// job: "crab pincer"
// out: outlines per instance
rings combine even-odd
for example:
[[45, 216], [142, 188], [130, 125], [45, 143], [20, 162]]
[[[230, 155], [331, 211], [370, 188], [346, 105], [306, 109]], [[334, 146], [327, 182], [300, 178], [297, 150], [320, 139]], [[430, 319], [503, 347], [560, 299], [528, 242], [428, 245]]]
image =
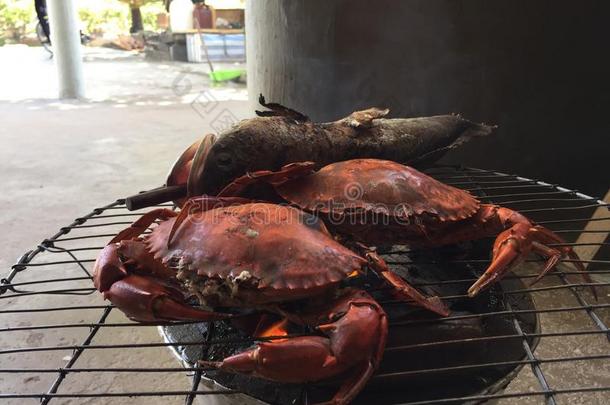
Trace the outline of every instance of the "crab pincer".
[[352, 401], [370, 378], [381, 361], [387, 337], [387, 316], [379, 304], [367, 293], [361, 290], [350, 289], [320, 312], [310, 325], [319, 331], [320, 335], [283, 338], [259, 342], [254, 348], [237, 354], [218, 362], [200, 361], [201, 366], [225, 371], [250, 375], [280, 382], [291, 383], [313, 382], [339, 375], [346, 374], [338, 391], [328, 403], [337, 404], [346, 404]]
[[136, 238], [142, 233], [156, 220], [165, 220], [177, 216], [175, 212], [165, 209], [157, 209], [146, 214], [112, 239], [99, 255], [94, 265], [93, 285], [110, 301], [131, 319], [142, 322], [153, 322], [179, 320], [195, 320], [208, 321], [226, 319], [229, 315], [198, 309], [188, 304], [186, 295], [179, 289], [173, 273], [150, 253], [142, 241]]
[[[524, 261], [531, 252], [545, 258], [546, 262], [542, 270], [530, 285], [534, 285], [557, 266], [563, 258], [567, 257], [571, 259], [575, 267], [582, 272], [583, 279], [590, 284], [594, 284], [578, 256], [571, 247], [567, 246], [565, 241], [547, 228], [534, 224], [527, 218], [515, 211], [506, 208], [494, 206], [487, 206], [487, 213], [478, 221], [488, 221], [492, 219], [498, 222], [497, 227], [504, 230], [496, 237], [493, 247], [492, 261], [487, 269], [469, 289], [468, 294], [473, 297], [493, 283], [501, 278], [518, 264]], [[597, 299], [597, 293], [595, 287], [591, 286], [592, 293]]]

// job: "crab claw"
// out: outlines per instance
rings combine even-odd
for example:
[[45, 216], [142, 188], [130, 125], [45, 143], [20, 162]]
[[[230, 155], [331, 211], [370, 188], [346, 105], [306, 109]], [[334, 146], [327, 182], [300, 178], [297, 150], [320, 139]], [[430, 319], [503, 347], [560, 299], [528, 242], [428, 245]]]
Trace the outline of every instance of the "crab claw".
[[329, 403], [340, 405], [349, 403], [365, 385], [379, 363], [384, 350], [387, 332], [387, 320], [383, 309], [365, 292], [358, 290], [350, 290], [347, 295], [340, 299], [331, 306], [324, 316], [326, 323], [316, 326], [323, 336], [302, 336], [262, 342], [252, 349], [229, 357], [220, 362], [210, 361], [199, 361], [200, 366], [233, 372], [252, 375], [280, 382], [291, 383], [300, 383], [325, 379], [347, 372], [347, 377], [338, 391]]
[[153, 279], [142, 276], [132, 274], [113, 284], [109, 290], [103, 292], [104, 298], [109, 300], [126, 314], [130, 319], [141, 322], [169, 321], [182, 320], [196, 320], [207, 321], [225, 319], [226, 315], [200, 310], [192, 307], [185, 303], [184, 298], [180, 292]]
[[109, 300], [132, 320], [143, 322], [151, 322], [181, 320], [196, 320], [207, 321], [225, 319], [230, 316], [194, 308], [187, 303], [182, 292], [161, 279], [153, 276], [136, 274], [129, 272], [119, 254], [121, 244], [113, 244], [105, 247], [95, 263], [94, 270], [94, 285], [103, 294], [104, 298]]
[[476, 281], [468, 290], [468, 295], [473, 298], [481, 291], [504, 276], [509, 270], [524, 259], [531, 249], [531, 244], [527, 242], [524, 234], [514, 229], [516, 226], [499, 234], [494, 244], [492, 262], [486, 271]]
[[[541, 226], [533, 226], [528, 222], [519, 222], [498, 235], [494, 244], [492, 261], [485, 273], [468, 289], [468, 296], [475, 297], [479, 292], [500, 279], [513, 268], [524, 260], [531, 251], [546, 258], [545, 267], [536, 278], [532, 284], [537, 282], [554, 269], [564, 256], [569, 256], [579, 270], [583, 272], [583, 277], [588, 283], [592, 282], [575, 252], [569, 246], [557, 247], [551, 247], [547, 244], [566, 244], [563, 240], [551, 231]], [[592, 288], [593, 294], [597, 297], [596, 290]]]

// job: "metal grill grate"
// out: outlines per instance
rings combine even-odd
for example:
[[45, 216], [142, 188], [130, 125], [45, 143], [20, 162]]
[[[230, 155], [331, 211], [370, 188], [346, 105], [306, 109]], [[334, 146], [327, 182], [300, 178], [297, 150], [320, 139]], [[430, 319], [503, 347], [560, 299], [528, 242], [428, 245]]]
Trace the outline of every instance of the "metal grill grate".
[[[238, 393], [231, 389], [203, 390], [199, 383], [204, 370], [196, 367], [179, 367], [169, 353], [168, 346], [187, 346], [200, 343], [162, 341], [153, 326], [130, 322], [96, 293], [91, 283], [91, 269], [97, 253], [116, 232], [129, 224], [142, 213], [127, 211], [121, 199], [77, 219], [21, 257], [0, 283], [0, 398], [22, 402], [24, 398], [39, 399], [43, 404], [70, 399], [109, 398], [130, 402], [158, 397], [168, 401], [192, 403], [197, 397]], [[582, 255], [598, 289], [599, 299], [595, 302], [588, 287], [571, 266], [565, 264], [534, 287], [504, 292], [508, 294], [528, 293], [534, 296], [538, 307], [527, 311], [510, 308], [481, 315], [456, 315], [434, 322], [446, 322], [470, 316], [489, 317], [506, 317], [514, 322], [516, 334], [480, 338], [495, 342], [506, 340], [521, 340], [527, 358], [510, 363], [526, 366], [506, 391], [493, 394], [410, 402], [415, 405], [495, 400], [501, 403], [564, 404], [577, 402], [591, 404], [608, 402], [610, 398], [609, 334], [607, 325], [610, 319], [610, 254], [609, 250], [610, 216], [607, 203], [558, 186], [513, 175], [471, 168], [438, 167], [428, 171], [432, 176], [444, 182], [470, 191], [484, 202], [497, 203], [517, 210], [559, 234]], [[541, 331], [530, 333], [524, 331], [516, 317], [521, 312], [535, 313], [540, 318]], [[465, 370], [497, 366], [496, 363], [466, 363], [449, 368]], [[529, 270], [509, 276], [526, 282], [534, 279], [536, 267], [529, 266]], [[486, 256], [466, 261], [483, 269], [489, 262]], [[475, 279], [457, 279], [444, 282], [464, 285], [464, 290]], [[408, 373], [433, 374], [447, 370], [426, 368]], [[459, 347], [466, 338], [437, 343]], [[532, 337], [541, 342], [534, 351], [529, 343]], [[466, 296], [446, 296], [446, 301]], [[527, 262], [540, 262], [538, 258], [531, 257]]]

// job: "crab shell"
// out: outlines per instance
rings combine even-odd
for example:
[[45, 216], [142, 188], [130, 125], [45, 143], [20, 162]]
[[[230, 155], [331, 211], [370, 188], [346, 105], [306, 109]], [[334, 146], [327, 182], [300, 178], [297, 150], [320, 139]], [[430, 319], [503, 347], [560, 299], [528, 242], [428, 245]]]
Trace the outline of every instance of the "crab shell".
[[459, 221], [470, 217], [479, 210], [480, 202], [469, 193], [442, 183], [410, 167], [392, 161], [373, 159], [356, 159], [328, 165], [310, 175], [277, 184], [276, 189], [283, 198], [308, 211], [328, 214], [332, 212], [341, 214], [365, 211], [403, 219], [412, 219], [416, 217], [429, 217], [441, 222]]
[[168, 248], [168, 238], [177, 218], [171, 218], [161, 223], [143, 241], [154, 258], [175, 271], [177, 279], [193, 294], [206, 303], [212, 305], [259, 305], [300, 299], [317, 295], [334, 288], [339, 282], [361, 270], [367, 261], [334, 240], [322, 222], [314, 216], [291, 207], [262, 203], [252, 203], [196, 212], [191, 211], [185, 221], [180, 224]]

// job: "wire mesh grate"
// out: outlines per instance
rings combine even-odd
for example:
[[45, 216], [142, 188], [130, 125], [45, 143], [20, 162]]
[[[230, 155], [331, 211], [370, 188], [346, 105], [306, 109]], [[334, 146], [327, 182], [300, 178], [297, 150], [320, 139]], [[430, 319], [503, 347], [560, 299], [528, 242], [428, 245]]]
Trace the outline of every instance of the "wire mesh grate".
[[[192, 366], [181, 367], [167, 348], [197, 345], [202, 343], [185, 341], [169, 342], [161, 339], [154, 325], [130, 322], [96, 293], [91, 282], [91, 269], [96, 256], [110, 238], [137, 218], [142, 212], [128, 212], [120, 199], [79, 218], [20, 257], [0, 284], [0, 398], [20, 403], [27, 399], [44, 403], [112, 398], [114, 402], [148, 402], [153, 397], [176, 403], [188, 403], [211, 396], [239, 394], [235, 389], [203, 389], [200, 383], [204, 369]], [[541, 259], [530, 257], [520, 271], [507, 277], [522, 280], [527, 287], [504, 291], [505, 294], [529, 294], [535, 298], [537, 306], [533, 309], [506, 308], [481, 314], [466, 315], [456, 314], [444, 319], [400, 321], [412, 325], [448, 322], [478, 318], [502, 317], [513, 322], [516, 333], [476, 338], [496, 344], [503, 341], [520, 341], [526, 356], [522, 360], [507, 362], [514, 366], [525, 366], [505, 391], [464, 397], [451, 397], [413, 402], [409, 404], [476, 403], [492, 400], [502, 404], [523, 403], [539, 404], [606, 403], [610, 399], [609, 334], [610, 301], [607, 287], [610, 283], [610, 214], [607, 203], [563, 187], [513, 175], [478, 169], [444, 166], [431, 169], [428, 174], [446, 183], [468, 190], [484, 202], [500, 204], [517, 210], [562, 236], [580, 255], [595, 281], [599, 298], [595, 301], [590, 290], [591, 284], [583, 281], [569, 264], [562, 264], [559, 269], [534, 286], [529, 287]], [[466, 371], [496, 366], [503, 362], [466, 362], [442, 368], [422, 368], [402, 373], [437, 375], [450, 369]], [[540, 330], [532, 332], [523, 329], [517, 315], [534, 314], [540, 319]], [[442, 282], [463, 287], [464, 294], [441, 297], [447, 301], [464, 298], [466, 289], [475, 278], [456, 278]], [[434, 346], [460, 347], [467, 339], [458, 338], [428, 344]], [[483, 268], [490, 260], [486, 257], [457, 259]], [[412, 349], [409, 345], [388, 347], [386, 353]], [[394, 378], [392, 375], [377, 374], [375, 379]], [[539, 341], [537, 348], [530, 344], [532, 338]]]

